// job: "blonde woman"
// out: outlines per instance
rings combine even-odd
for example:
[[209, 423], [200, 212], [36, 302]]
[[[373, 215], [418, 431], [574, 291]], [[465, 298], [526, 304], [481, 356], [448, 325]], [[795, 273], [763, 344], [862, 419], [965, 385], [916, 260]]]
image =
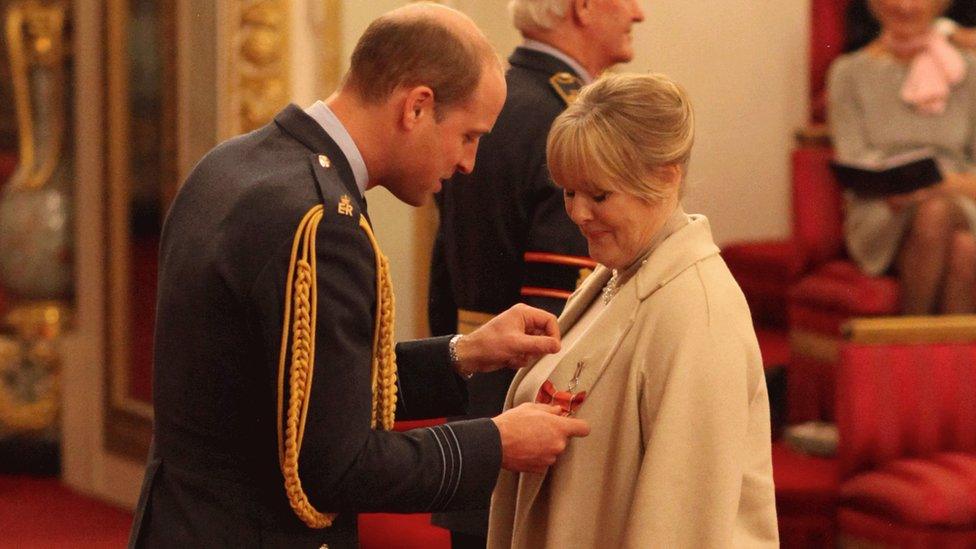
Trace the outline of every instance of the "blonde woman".
[[552, 466], [534, 473], [501, 473], [492, 501], [488, 547], [760, 547], [778, 544], [771, 464], [768, 402], [759, 352], [746, 303], [719, 254], [705, 216], [685, 214], [679, 204], [694, 135], [693, 111], [683, 90], [664, 75], [609, 75], [584, 89], [577, 101], [555, 120], [547, 144], [548, 163], [554, 181], [564, 189], [566, 211], [587, 239], [590, 255], [601, 264], [570, 299], [559, 321], [563, 349], [516, 375], [505, 400], [507, 409], [528, 402], [555, 403], [567, 414], [590, 422], [590, 437], [574, 441]]

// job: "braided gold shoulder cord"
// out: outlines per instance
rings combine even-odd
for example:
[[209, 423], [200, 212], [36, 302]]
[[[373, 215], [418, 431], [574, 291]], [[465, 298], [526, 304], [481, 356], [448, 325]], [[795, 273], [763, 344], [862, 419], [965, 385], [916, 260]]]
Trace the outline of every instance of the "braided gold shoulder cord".
[[[314, 370], [317, 305], [315, 236], [323, 214], [323, 206], [319, 205], [308, 211], [300, 223], [293, 242], [287, 284], [278, 374], [277, 425], [279, 460], [290, 505], [300, 519], [312, 528], [330, 527], [336, 514], [320, 512], [313, 507], [302, 488], [298, 473], [298, 462], [305, 428]], [[377, 298], [371, 366], [372, 408], [370, 427], [388, 430], [393, 427], [397, 395], [393, 330], [394, 320], [394, 300], [388, 260], [382, 253], [367, 220], [360, 215], [360, 227], [366, 232], [375, 253], [377, 277]], [[289, 373], [289, 395], [284, 434], [282, 430], [284, 410], [284, 381], [289, 343], [291, 350], [291, 361]]]

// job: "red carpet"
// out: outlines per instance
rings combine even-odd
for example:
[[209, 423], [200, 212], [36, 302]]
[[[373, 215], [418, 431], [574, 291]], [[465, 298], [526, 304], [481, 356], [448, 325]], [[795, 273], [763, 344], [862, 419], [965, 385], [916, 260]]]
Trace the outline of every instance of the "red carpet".
[[[60, 549], [64, 548], [81, 549], [123, 548], [127, 542], [132, 519], [130, 512], [79, 494], [66, 487], [57, 478], [0, 475], [0, 549]], [[362, 548], [436, 549], [449, 547], [449, 536], [447, 531], [429, 525], [429, 514], [401, 515], [372, 514], [361, 516], [360, 532]]]
[[131, 513], [79, 494], [66, 487], [56, 478], [40, 478], [24, 476], [0, 476], [0, 548], [23, 548], [38, 549], [55, 548], [96, 549], [125, 547], [132, 519]]

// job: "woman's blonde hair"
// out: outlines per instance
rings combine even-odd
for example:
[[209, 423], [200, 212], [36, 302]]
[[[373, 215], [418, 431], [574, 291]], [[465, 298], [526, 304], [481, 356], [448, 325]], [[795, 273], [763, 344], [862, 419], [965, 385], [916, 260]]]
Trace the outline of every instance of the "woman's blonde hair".
[[683, 88], [663, 74], [610, 74], [583, 88], [577, 100], [554, 120], [547, 142], [547, 162], [551, 176], [556, 183], [575, 181], [586, 191], [595, 193], [616, 190], [655, 201], [665, 197], [665, 190], [658, 175], [660, 169], [670, 166], [680, 166], [683, 178], [689, 160], [694, 138], [694, 114], [689, 100]]

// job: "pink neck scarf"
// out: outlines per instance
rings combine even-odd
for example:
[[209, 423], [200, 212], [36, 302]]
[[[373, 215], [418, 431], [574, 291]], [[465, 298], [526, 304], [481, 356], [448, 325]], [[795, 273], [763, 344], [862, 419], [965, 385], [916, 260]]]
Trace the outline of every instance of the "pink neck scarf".
[[963, 57], [948, 41], [946, 37], [939, 32], [933, 31], [928, 34], [907, 42], [897, 40], [887, 33], [882, 33], [881, 40], [886, 48], [897, 55], [913, 56], [907, 77], [901, 89], [901, 98], [924, 114], [936, 115], [944, 113], [951, 87], [962, 80], [966, 73], [966, 65]]

